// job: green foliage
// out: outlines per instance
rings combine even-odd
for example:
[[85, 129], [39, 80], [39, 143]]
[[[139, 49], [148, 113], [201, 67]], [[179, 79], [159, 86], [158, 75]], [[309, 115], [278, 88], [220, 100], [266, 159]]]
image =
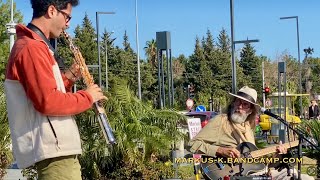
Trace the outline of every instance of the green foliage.
[[151, 64], [152, 69], [155, 69], [153, 68], [157, 67], [157, 51], [156, 42], [153, 38], [151, 41], [147, 41], [146, 44], [145, 48], [144, 46], [145, 54], [147, 57], [147, 62]]
[[[246, 85], [247, 85], [261, 92], [262, 90], [262, 69], [261, 67], [262, 63], [261, 59], [256, 56], [255, 53], [254, 47], [249, 43], [246, 43], [244, 47], [240, 53], [240, 59], [239, 64], [242, 69], [246, 79], [250, 79], [249, 80]], [[260, 97], [258, 95], [258, 97], [261, 101], [262, 97], [262, 93], [259, 93]]]
[[124, 51], [133, 53], [133, 51], [130, 45], [128, 35], [127, 37], [127, 32], [126, 30], [123, 38], [123, 43]]
[[255, 145], [260, 149], [262, 149], [266, 147], [267, 145], [267, 143], [264, 138], [259, 138], [261, 139], [256, 138], [255, 141]]
[[9, 127], [7, 114], [6, 107], [6, 103], [4, 89], [3, 82], [0, 82], [0, 125], [1, 123], [0, 130], [0, 179], [2, 179], [6, 173], [5, 169], [10, 165], [13, 159], [12, 156], [10, 149], [11, 141], [10, 136], [10, 132]]
[[[74, 42], [80, 50], [84, 59], [85, 59], [87, 65], [96, 65], [98, 64], [98, 60], [97, 45], [96, 38], [97, 38], [95, 30], [90, 19], [89, 19], [87, 14], [86, 13], [82, 23], [82, 26], [77, 26], [75, 30], [75, 33]], [[98, 82], [98, 76], [94, 76], [95, 78], [95, 82]], [[98, 72], [98, 69], [94, 69], [97, 70], [92, 72]]]
[[[6, 2], [4, 2], [1, 0], [0, 1], [0, 11], [2, 15], [1, 14], [0, 21], [0, 42], [5, 42], [3, 41], [10, 39], [7, 37], [9, 37], [7, 33], [6, 32], [6, 27], [5, 25], [11, 21], [11, 2], [10, 0], [6, 0]], [[23, 18], [23, 17], [20, 11], [16, 9], [16, 4], [14, 1], [13, 14], [13, 19], [15, 23], [21, 23]]]
[[[113, 179], [120, 176], [126, 179], [142, 178], [149, 179], [156, 179], [160, 177], [172, 177], [172, 165], [166, 166], [168, 160], [162, 160], [170, 157], [169, 153], [172, 148], [172, 141], [180, 136], [176, 129], [176, 123], [183, 119], [170, 110], [157, 110], [153, 108], [157, 106], [158, 94], [158, 68], [156, 43], [154, 39], [147, 41], [144, 49], [147, 57], [146, 61], [140, 59], [141, 69], [142, 102], [137, 99], [137, 61], [135, 52], [131, 48], [126, 30], [123, 34], [123, 48], [113, 45], [116, 38], [112, 37], [112, 33], [105, 30], [102, 36], [101, 46], [102, 84], [106, 85], [106, 68], [108, 68], [108, 74], [109, 92], [105, 92], [110, 98], [105, 107], [119, 144], [114, 147], [107, 147], [102, 134], [94, 112], [90, 110], [77, 116], [80, 131], [83, 144], [83, 154], [80, 158], [84, 179], [101, 179], [106, 178]], [[185, 108], [185, 103], [187, 94], [183, 89], [189, 85], [195, 85], [195, 100], [197, 105], [202, 104], [208, 107], [208, 99], [213, 98], [215, 110], [221, 110], [228, 103], [232, 80], [231, 59], [231, 42], [226, 30], [222, 29], [216, 38], [208, 29], [204, 37], [195, 37], [194, 52], [190, 57], [181, 56], [172, 58], [173, 62], [175, 97], [174, 107], [180, 110]], [[266, 84], [270, 86], [272, 92], [276, 91], [278, 87], [277, 61], [273, 61], [263, 56], [256, 56], [254, 47], [247, 43], [240, 53], [240, 60], [238, 59], [236, 64], [237, 76], [237, 84], [239, 88], [245, 85], [250, 85], [257, 90], [260, 98], [262, 86], [261, 61], [265, 62], [265, 76]], [[89, 17], [85, 14], [82, 24], [76, 27], [75, 32], [74, 42], [80, 49], [87, 65], [98, 65], [98, 58], [96, 32]], [[0, 29], [0, 62], [1, 80], [4, 79], [5, 66], [9, 55], [9, 39], [4, 25], [10, 21], [9, 13], [10, 1], [4, 3], [0, 0], [0, 10], [3, 15], [0, 19], [1, 24]], [[304, 90], [307, 89], [307, 82], [311, 82], [310, 94], [314, 95], [320, 93], [320, 81], [318, 77], [320, 70], [319, 58], [308, 57], [304, 62], [308, 67], [302, 77]], [[286, 61], [287, 77], [287, 91], [291, 93], [298, 93], [298, 76], [299, 64], [290, 54], [282, 54], [278, 61]], [[66, 59], [67, 67], [73, 62], [73, 57], [64, 38], [58, 38], [58, 50], [60, 55]], [[22, 22], [22, 17], [20, 12], [15, 10], [15, 22]], [[96, 83], [98, 82], [98, 69], [90, 69]], [[308, 97], [304, 97], [302, 106], [307, 107], [309, 102]], [[160, 160], [150, 163], [151, 155], [156, 155]], [[295, 100], [296, 110], [299, 110], [299, 97]], [[5, 126], [0, 126], [0, 131], [8, 128], [6, 121]], [[164, 62], [165, 70], [168, 62]], [[183, 178], [185, 173], [178, 175]], [[107, 61], [108, 67], [106, 67], [105, 59]], [[80, 88], [85, 88], [81, 83]], [[0, 132], [0, 136], [4, 134], [8, 134]]]
[[194, 167], [191, 163], [190, 165], [183, 166], [179, 166], [178, 169], [178, 177], [182, 179], [189, 179], [195, 176], [194, 173]]
[[[299, 123], [298, 130], [299, 130], [307, 137], [308, 137], [312, 138], [318, 142], [320, 142], [320, 121], [316, 120], [304, 120], [300, 125]], [[304, 148], [305, 155], [310, 158], [313, 159], [317, 159], [319, 162], [320, 158], [320, 152], [317, 150], [309, 147], [305, 149]]]
[[[7, 0], [6, 2], [2, 2], [2, 0], [0, 0], [0, 11], [2, 15], [1, 14], [0, 21], [0, 81], [4, 81], [5, 77], [5, 68], [7, 64], [9, 56], [10, 51], [9, 48], [10, 45], [9, 36], [6, 32], [6, 27], [5, 25], [11, 21], [11, 1]], [[17, 23], [21, 23], [23, 18], [21, 13], [16, 8], [16, 3], [14, 3], [13, 11], [14, 22]]]
[[[320, 121], [318, 120], [305, 120], [298, 126], [298, 130], [303, 133], [305, 137], [311, 138], [313, 139], [308, 139], [312, 142], [316, 142], [319, 149], [320, 145], [319, 143], [320, 141]], [[320, 176], [320, 169], [319, 171], [320, 165], [320, 151], [314, 148], [309, 145], [305, 148], [303, 149], [304, 155], [312, 159], [315, 159], [317, 162], [317, 172], [316, 172], [318, 179]]]
[[185, 79], [185, 84], [195, 85], [196, 101], [202, 104], [207, 104], [210, 97], [214, 99], [215, 103], [220, 105], [216, 109], [220, 109], [220, 107], [225, 105], [225, 100], [228, 96], [228, 94], [231, 90], [231, 65], [230, 40], [227, 35], [225, 30], [223, 28], [219, 35], [217, 44], [214, 39], [209, 30], [208, 29], [206, 38], [202, 38], [201, 44], [197, 36], [196, 41], [194, 52], [190, 57], [189, 61], [185, 62], [186, 72]]
[[37, 171], [35, 166], [31, 166], [31, 167], [26, 168], [21, 171], [24, 178], [25, 176], [27, 179], [28, 180], [36, 180], [37, 178]]
[[310, 70], [302, 71], [307, 73], [309, 74], [305, 74], [306, 81], [307, 80], [311, 82], [311, 92], [310, 90], [311, 95], [319, 94], [320, 92], [320, 81], [319, 77], [320, 71], [320, 59], [318, 58], [308, 58], [308, 59], [305, 66], [309, 68], [310, 68]]
[[[116, 136], [117, 144], [112, 147], [107, 148], [94, 114], [91, 110], [77, 117], [83, 142], [87, 142], [83, 145], [84, 153], [80, 158], [80, 162], [83, 168], [82, 173], [85, 179], [90, 179], [90, 177], [101, 178], [103, 177], [112, 179], [122, 174], [122, 177], [129, 178], [144, 177], [148, 172], [149, 167], [146, 163], [150, 161], [151, 154], [155, 154], [157, 157], [168, 156], [174, 139], [182, 136], [176, 127], [178, 121], [184, 120], [184, 117], [172, 111], [166, 110], [155, 110], [148, 104], [143, 103], [137, 99], [126, 85], [126, 81], [119, 78], [111, 82], [113, 88], [108, 93], [109, 101], [105, 104], [105, 108]], [[155, 167], [154, 173], [159, 170]], [[122, 169], [128, 169], [125, 171]]]
[[141, 64], [141, 81], [142, 99], [147, 102], [150, 102], [155, 107], [157, 107], [156, 102], [157, 97], [158, 93], [158, 82], [156, 76], [156, 71], [152, 69], [151, 64], [143, 62]]

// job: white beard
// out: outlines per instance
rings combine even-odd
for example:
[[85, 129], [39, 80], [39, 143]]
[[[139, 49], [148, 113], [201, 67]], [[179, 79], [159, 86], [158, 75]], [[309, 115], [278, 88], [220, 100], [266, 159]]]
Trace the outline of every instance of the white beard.
[[251, 113], [250, 111], [250, 113], [242, 114], [238, 112], [237, 111], [236, 113], [234, 108], [232, 108], [231, 113], [231, 118], [232, 122], [237, 123], [235, 124], [240, 124], [245, 122], [247, 118]]

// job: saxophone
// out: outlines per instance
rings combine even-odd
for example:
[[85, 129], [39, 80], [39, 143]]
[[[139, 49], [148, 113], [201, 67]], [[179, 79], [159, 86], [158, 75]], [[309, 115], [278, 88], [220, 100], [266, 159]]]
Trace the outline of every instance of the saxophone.
[[[93, 78], [89, 72], [88, 68], [82, 55], [78, 47], [75, 46], [70, 36], [64, 31], [63, 30], [63, 35], [64, 35], [74, 56], [74, 58], [75, 62], [79, 65], [81, 74], [85, 85], [88, 87], [94, 84], [94, 82]], [[104, 108], [98, 103], [100, 102], [94, 102], [94, 107], [99, 118], [98, 119], [100, 125], [105, 138], [107, 144], [116, 144], [116, 141], [111, 128], [108, 122], [108, 118], [107, 117]]]

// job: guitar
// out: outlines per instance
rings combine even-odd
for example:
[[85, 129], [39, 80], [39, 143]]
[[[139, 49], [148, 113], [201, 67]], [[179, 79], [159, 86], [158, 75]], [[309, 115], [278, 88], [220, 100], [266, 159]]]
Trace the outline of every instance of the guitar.
[[[264, 169], [266, 164], [260, 163], [254, 163], [257, 162], [246, 163], [240, 159], [247, 159], [247, 160], [261, 157], [268, 154], [276, 152], [276, 147], [278, 145], [265, 148], [260, 150], [253, 144], [248, 142], [245, 142], [240, 144], [236, 149], [241, 153], [241, 157], [237, 159], [230, 159], [222, 157], [216, 157], [204, 156], [202, 155], [200, 164], [203, 174], [207, 176], [207, 178], [216, 180], [218, 179], [222, 179], [226, 176], [240, 176], [238, 175], [246, 176], [250, 174]], [[293, 142], [282, 144], [283, 147], [287, 148], [294, 147], [299, 145], [299, 141], [293, 141]], [[231, 161], [229, 160], [233, 161], [231, 163], [227, 163]]]

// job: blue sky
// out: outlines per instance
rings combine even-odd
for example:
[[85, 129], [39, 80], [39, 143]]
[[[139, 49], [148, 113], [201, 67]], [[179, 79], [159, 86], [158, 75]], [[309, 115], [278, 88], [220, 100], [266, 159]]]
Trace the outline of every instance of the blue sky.
[[[250, 39], [258, 39], [261, 41], [253, 44], [258, 55], [264, 55], [272, 60], [276, 60], [282, 53], [286, 52], [298, 59], [297, 33], [296, 23], [295, 19], [280, 20], [280, 17], [293, 16], [299, 16], [299, 22], [300, 58], [303, 59], [304, 55], [303, 49], [309, 47], [314, 49], [313, 57], [319, 57], [320, 37], [319, 25], [320, 15], [320, 0], [261, 0], [234, 0], [234, 32], [236, 41]], [[172, 55], [176, 57], [180, 54], [188, 56], [193, 53], [196, 36], [201, 37], [205, 36], [208, 28], [216, 39], [222, 28], [225, 28], [230, 37], [230, 1], [226, 0], [147, 0], [138, 0], [139, 49], [141, 58], [145, 58], [143, 48], [147, 40], [156, 39], [156, 32], [163, 31], [170, 31], [171, 35], [171, 39]], [[81, 24], [86, 12], [95, 27], [96, 27], [95, 11], [115, 12], [117, 14], [111, 15], [99, 15], [99, 31], [114, 31], [113, 37], [117, 38], [115, 44], [122, 47], [123, 36], [126, 29], [132, 48], [136, 51], [136, 41], [135, 0], [80, 0], [80, 4], [73, 9], [71, 24], [70, 28], [67, 32], [72, 33], [77, 24]], [[30, 0], [14, 0], [17, 5], [17, 9], [21, 11], [24, 16], [24, 23], [30, 22], [32, 13], [32, 9], [30, 4]], [[237, 43], [236, 48], [238, 54], [243, 45]]]

